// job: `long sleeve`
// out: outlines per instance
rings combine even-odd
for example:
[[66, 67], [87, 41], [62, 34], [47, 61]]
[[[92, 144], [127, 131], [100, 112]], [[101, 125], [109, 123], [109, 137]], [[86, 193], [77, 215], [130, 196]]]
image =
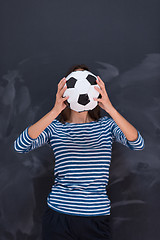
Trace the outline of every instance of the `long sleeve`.
[[49, 124], [36, 139], [31, 138], [29, 135], [28, 130], [31, 125], [30, 125], [26, 128], [25, 129], [18, 137], [14, 142], [14, 149], [19, 153], [26, 153], [41, 146], [45, 144], [49, 144], [50, 143], [50, 139], [52, 135], [53, 134], [54, 134], [55, 127], [54, 120], [53, 120], [50, 125]]
[[143, 137], [141, 135], [139, 131], [137, 129], [138, 135], [138, 136], [136, 140], [134, 141], [129, 141], [126, 137], [122, 131], [116, 123], [112, 118], [109, 118], [109, 122], [112, 135], [112, 143], [114, 142], [118, 142], [124, 145], [132, 150], [143, 150], [145, 146]]

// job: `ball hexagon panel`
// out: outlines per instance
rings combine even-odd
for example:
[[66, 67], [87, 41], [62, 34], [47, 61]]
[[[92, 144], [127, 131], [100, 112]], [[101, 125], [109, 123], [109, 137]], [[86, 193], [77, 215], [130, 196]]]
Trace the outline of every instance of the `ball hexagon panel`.
[[68, 96], [70, 97], [66, 100], [69, 102], [69, 103], [77, 101], [75, 102], [77, 102], [79, 97], [79, 93], [77, 89], [73, 88], [69, 89], [65, 89], [67, 90], [65, 91], [63, 96], [65, 97]]
[[90, 85], [91, 84], [87, 81], [85, 80], [87, 79], [82, 79], [82, 80], [77, 81], [75, 85], [75, 89], [80, 93], [78, 94], [85, 94], [89, 91]]
[[[95, 86], [90, 86], [88, 93], [88, 94], [90, 101], [93, 101], [92, 97], [93, 99], [93, 95], [96, 99], [97, 97], [98, 99], [99, 93], [94, 87]], [[98, 88], [101, 88], [98, 86], [97, 84]]]
[[95, 108], [97, 106], [97, 102], [95, 101], [90, 101], [85, 107], [84, 105], [84, 110], [87, 111], [89, 110], [87, 109], [91, 109], [91, 110]]

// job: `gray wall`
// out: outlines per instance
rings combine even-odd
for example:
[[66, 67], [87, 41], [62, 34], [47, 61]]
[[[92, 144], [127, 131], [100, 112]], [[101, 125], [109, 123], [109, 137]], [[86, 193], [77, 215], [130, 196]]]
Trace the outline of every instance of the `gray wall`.
[[118, 143], [114, 143], [110, 173], [110, 183], [108, 187], [108, 193], [112, 203], [112, 208], [111, 212], [113, 220], [114, 239], [123, 240], [160, 240], [159, 220], [160, 206], [160, 150], [159, 146], [160, 138], [160, 41], [159, 22], [160, 2], [156, 0], [122, 1], [118, 0], [84, 1], [59, 0], [55, 1], [47, 0], [32, 1], [14, 0], [16, 1], [6, 0], [0, 2], [1, 29], [0, 48], [0, 136], [1, 159], [0, 164], [0, 240], [41, 240], [41, 219], [46, 203], [47, 196], [53, 183], [54, 155], [51, 149], [46, 145], [27, 154], [19, 154], [13, 150], [13, 142], [26, 127], [36, 122], [54, 106], [57, 84], [72, 64], [84, 63], [88, 65], [93, 73], [98, 74], [106, 84], [106, 89], [113, 105], [124, 117], [140, 131], [145, 141], [145, 149], [141, 151], [133, 151]]

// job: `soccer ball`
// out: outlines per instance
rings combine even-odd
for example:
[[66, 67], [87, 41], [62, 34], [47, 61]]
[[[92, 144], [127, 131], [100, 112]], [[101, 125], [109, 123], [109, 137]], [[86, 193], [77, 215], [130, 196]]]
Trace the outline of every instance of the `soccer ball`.
[[98, 102], [93, 99], [94, 97], [96, 98], [101, 97], [101, 94], [93, 87], [96, 86], [100, 88], [98, 84], [96, 82], [97, 76], [90, 72], [91, 71], [83, 70], [76, 70], [78, 71], [71, 72], [66, 78], [66, 82], [64, 86], [64, 87], [67, 86], [67, 88], [64, 93], [63, 97], [69, 96], [70, 97], [66, 100], [68, 104], [68, 107], [75, 111], [80, 112], [91, 110], [95, 108], [97, 106]]

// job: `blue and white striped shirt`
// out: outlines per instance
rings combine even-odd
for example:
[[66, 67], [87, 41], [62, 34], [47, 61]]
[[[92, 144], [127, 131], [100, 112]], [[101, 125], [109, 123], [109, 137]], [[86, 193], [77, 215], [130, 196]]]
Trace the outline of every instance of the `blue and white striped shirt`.
[[54, 173], [55, 181], [50, 193], [47, 198], [47, 202], [49, 206], [56, 211], [67, 214], [83, 216], [91, 216], [110, 215], [111, 204], [107, 194], [106, 186], [108, 185], [109, 177], [109, 170], [111, 161], [112, 147], [112, 143], [115, 141], [120, 143], [133, 150], [142, 150], [144, 147], [144, 140], [138, 130], [138, 138], [134, 141], [129, 141], [113, 119], [104, 115], [96, 121], [94, 121], [87, 123], [62, 123], [55, 118], [47, 128], [35, 139], [33, 139], [29, 136], [28, 131], [29, 125], [14, 142], [14, 149], [20, 153], [26, 153], [47, 143], [53, 149], [55, 158], [55, 164]]

